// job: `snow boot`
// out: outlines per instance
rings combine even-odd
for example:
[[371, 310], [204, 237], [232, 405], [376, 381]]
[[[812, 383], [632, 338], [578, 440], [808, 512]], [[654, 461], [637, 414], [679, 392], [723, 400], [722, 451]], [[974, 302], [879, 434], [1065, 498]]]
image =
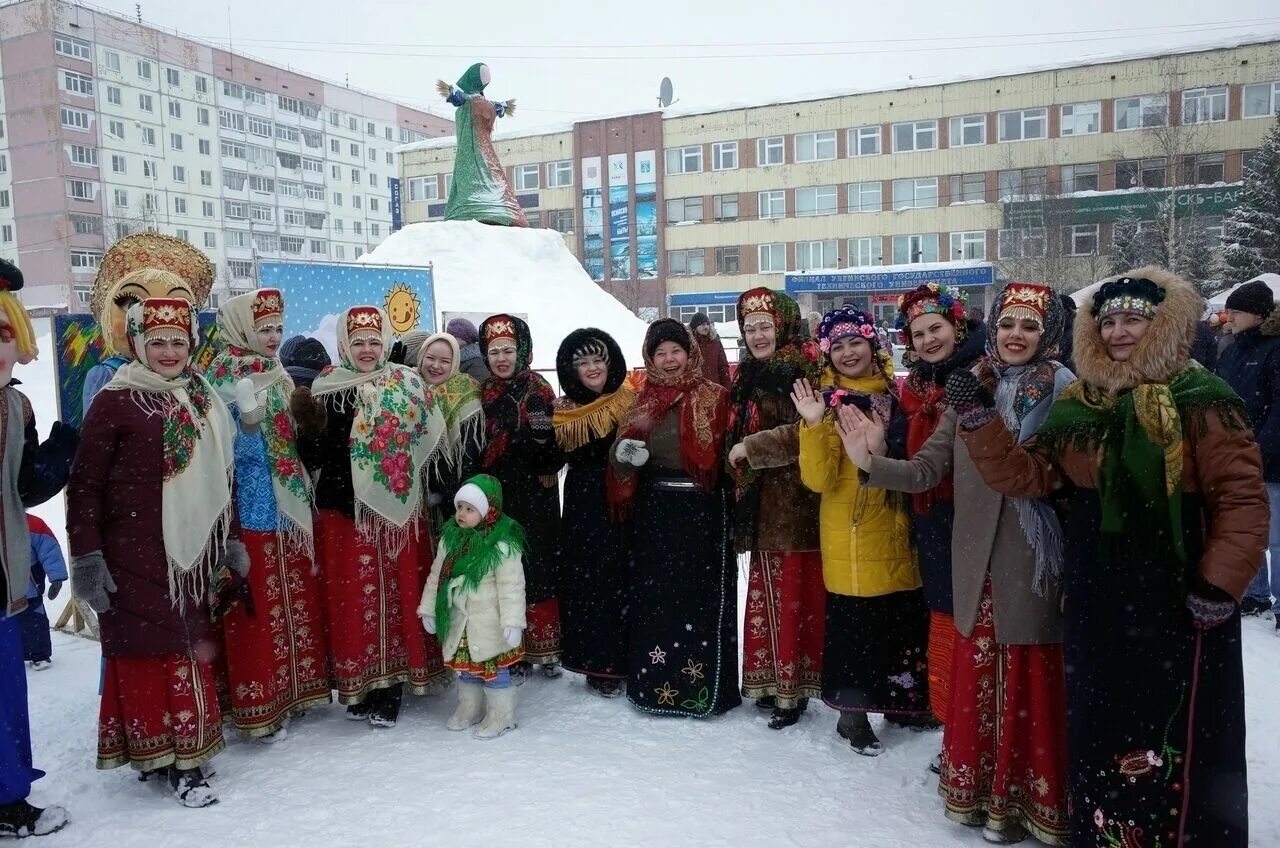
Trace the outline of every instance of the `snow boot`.
[[623, 681], [614, 679], [595, 677], [588, 677], [587, 682], [589, 687], [603, 698], [616, 698], [622, 694]]
[[288, 738], [287, 719], [277, 730], [267, 735], [257, 738], [259, 743], [265, 745], [272, 745], [284, 741]]
[[31, 667], [33, 671], [42, 671], [50, 668], [52, 663], [50, 659], [43, 659], [41, 660], [35, 660], [31, 662]]
[[769, 729], [779, 730], [792, 726], [798, 723], [803, 710], [799, 706], [792, 708], [786, 708], [778, 707], [773, 710], [768, 725]]
[[0, 806], [0, 837], [10, 837], [21, 838], [47, 835], [62, 829], [70, 822], [67, 811], [59, 806], [40, 808], [31, 805], [24, 798], [16, 801]]
[[758, 708], [771, 710], [776, 707], [776, 700], [774, 696], [767, 696], [755, 700], [755, 704]]
[[[883, 746], [871, 727], [868, 717], [865, 713], [852, 712], [843, 714], [837, 727], [839, 735], [849, 740], [851, 748], [860, 755], [871, 757], [879, 756], [884, 750]], [[840, 727], [840, 723], [844, 724], [844, 731]]]
[[372, 692], [367, 694], [359, 703], [348, 705], [346, 709], [345, 718], [350, 721], [367, 721], [371, 711], [371, 701], [373, 694]]
[[1242, 617], [1261, 616], [1270, 611], [1271, 605], [1270, 600], [1246, 595], [1240, 604], [1240, 613]]
[[372, 708], [368, 716], [369, 724], [375, 728], [390, 728], [395, 726], [401, 706], [403, 694], [403, 684], [396, 684], [391, 687], [375, 691]]
[[928, 768], [932, 773], [940, 775], [942, 768], [942, 753], [938, 752], [930, 762]]
[[446, 728], [451, 731], [462, 731], [481, 721], [484, 697], [483, 686], [478, 683], [466, 683], [460, 682], [458, 688], [458, 705], [456, 710], [446, 723]]
[[563, 673], [562, 666], [557, 662], [552, 662], [542, 664], [542, 672], [544, 677], [548, 679], [555, 679], [561, 677]]
[[1029, 835], [1027, 830], [1021, 825], [1016, 822], [1009, 822], [999, 829], [993, 827], [989, 825], [984, 827], [982, 834], [984, 840], [989, 843], [1003, 845], [1010, 845], [1024, 841]]
[[525, 660], [521, 660], [509, 667], [509, 672], [513, 686], [519, 686], [523, 685], [532, 669], [532, 664]]
[[171, 768], [169, 772], [169, 783], [174, 795], [183, 806], [190, 808], [203, 808], [218, 803], [218, 799], [216, 795], [199, 768], [191, 769], [183, 769]]
[[484, 696], [486, 712], [483, 720], [473, 736], [479, 739], [489, 739], [496, 738], [517, 727], [515, 711], [517, 697], [515, 687], [495, 688], [484, 687]]

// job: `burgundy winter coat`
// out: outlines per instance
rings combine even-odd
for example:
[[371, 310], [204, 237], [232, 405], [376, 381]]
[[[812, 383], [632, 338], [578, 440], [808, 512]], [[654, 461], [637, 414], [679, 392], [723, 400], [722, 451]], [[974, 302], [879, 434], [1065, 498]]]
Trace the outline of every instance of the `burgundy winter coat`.
[[105, 391], [97, 395], [88, 412], [67, 489], [67, 532], [72, 558], [101, 550], [118, 591], [110, 595], [111, 607], [99, 616], [101, 641], [104, 657], [129, 657], [191, 654], [202, 642], [211, 647], [211, 622], [206, 600], [189, 598], [181, 615], [169, 598], [167, 561], [162, 535], [163, 425], [161, 416], [148, 416], [130, 399], [130, 391]]

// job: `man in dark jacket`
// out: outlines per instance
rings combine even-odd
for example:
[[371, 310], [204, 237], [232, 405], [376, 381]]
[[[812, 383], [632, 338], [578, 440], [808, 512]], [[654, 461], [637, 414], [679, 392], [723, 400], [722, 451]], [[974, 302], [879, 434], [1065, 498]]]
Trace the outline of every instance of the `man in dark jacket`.
[[701, 352], [703, 377], [728, 389], [731, 382], [728, 360], [723, 347], [706, 313], [697, 312], [691, 320], [689, 325]]
[[454, 318], [447, 323], [445, 332], [454, 337], [459, 344], [460, 352], [459, 370], [469, 375], [479, 383], [484, 383], [491, 375], [483, 356], [479, 343], [479, 335], [474, 323], [464, 318]]
[[314, 380], [323, 369], [331, 364], [330, 358], [322, 342], [314, 338], [299, 335], [290, 338], [284, 342], [279, 351], [280, 360], [286, 371], [293, 380], [296, 386], [310, 388]]
[[[1271, 507], [1269, 551], [1270, 558], [1269, 581], [1266, 563], [1250, 586], [1240, 607], [1244, 615], [1263, 615], [1280, 611], [1280, 310], [1276, 309], [1272, 291], [1263, 281], [1255, 280], [1244, 284], [1231, 293], [1226, 302], [1234, 342], [1220, 353], [1216, 372], [1234, 388], [1245, 404], [1262, 454], [1264, 474]], [[1276, 630], [1280, 633], [1280, 617]], [[1273, 607], [1272, 596], [1277, 596]]]

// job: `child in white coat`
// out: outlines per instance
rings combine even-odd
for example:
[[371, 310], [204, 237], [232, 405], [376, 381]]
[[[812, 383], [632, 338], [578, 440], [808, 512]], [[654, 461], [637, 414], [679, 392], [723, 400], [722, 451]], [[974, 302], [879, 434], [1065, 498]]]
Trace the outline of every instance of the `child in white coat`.
[[508, 668], [523, 659], [522, 639], [525, 628], [525, 583], [523, 569], [524, 531], [514, 519], [502, 513], [502, 490], [497, 478], [482, 474], [469, 479], [454, 496], [455, 517], [444, 523], [438, 550], [417, 611], [428, 634], [439, 634], [446, 665], [459, 673], [459, 706], [447, 723], [448, 730], [460, 731], [480, 722], [475, 738], [495, 738], [517, 727], [515, 715], [516, 693]]

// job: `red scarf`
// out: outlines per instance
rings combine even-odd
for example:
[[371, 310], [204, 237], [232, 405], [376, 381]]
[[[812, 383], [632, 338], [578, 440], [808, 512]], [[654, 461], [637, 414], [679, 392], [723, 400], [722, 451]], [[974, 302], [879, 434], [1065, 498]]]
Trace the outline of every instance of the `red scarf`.
[[[937, 429], [946, 406], [945, 401], [945, 389], [932, 381], [917, 379], [914, 371], [903, 384], [900, 394], [900, 404], [907, 417], [906, 454], [908, 459], [912, 459]], [[951, 501], [954, 496], [952, 475], [948, 475], [935, 488], [912, 495], [912, 504], [916, 515], [927, 515], [938, 501]]]

